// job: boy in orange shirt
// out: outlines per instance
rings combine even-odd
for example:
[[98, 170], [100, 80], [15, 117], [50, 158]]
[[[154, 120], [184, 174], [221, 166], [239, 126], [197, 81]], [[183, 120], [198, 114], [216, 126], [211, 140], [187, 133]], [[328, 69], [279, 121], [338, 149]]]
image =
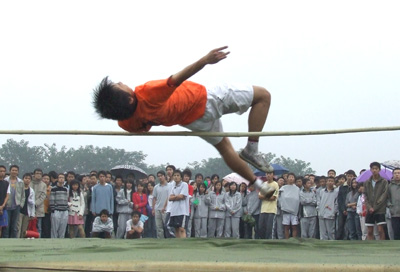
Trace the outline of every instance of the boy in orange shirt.
[[[162, 125], [167, 126], [180, 125], [196, 132], [223, 132], [220, 119], [224, 114], [233, 113], [241, 114], [251, 108], [248, 120], [249, 132], [259, 132], [263, 129], [269, 110], [271, 99], [270, 93], [262, 87], [256, 86], [241, 86], [223, 85], [211, 88], [207, 88], [203, 85], [188, 81], [188, 79], [209, 64], [215, 64], [226, 58], [230, 52], [223, 52], [228, 46], [224, 46], [210, 51], [207, 55], [167, 79], [151, 81], [136, 87], [135, 91], [122, 83], [113, 83], [106, 77], [94, 91], [94, 99], [93, 103], [97, 113], [104, 118], [117, 120], [120, 127], [129, 132], [138, 132], [149, 131], [153, 125]], [[274, 170], [258, 152], [258, 136], [249, 136], [247, 145], [240, 154], [236, 153], [227, 137], [201, 137], [206, 141], [214, 145], [230, 168], [246, 179], [260, 188], [263, 182], [254, 175], [251, 169], [245, 162], [249, 163], [264, 172], [270, 172]]]

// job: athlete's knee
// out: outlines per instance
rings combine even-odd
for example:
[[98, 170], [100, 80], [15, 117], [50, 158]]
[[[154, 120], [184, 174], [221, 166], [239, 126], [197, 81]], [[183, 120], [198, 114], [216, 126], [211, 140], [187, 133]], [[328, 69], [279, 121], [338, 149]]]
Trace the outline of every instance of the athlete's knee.
[[253, 104], [258, 103], [265, 103], [269, 105], [271, 102], [271, 94], [268, 90], [263, 87], [257, 86], [253, 86], [254, 94]]

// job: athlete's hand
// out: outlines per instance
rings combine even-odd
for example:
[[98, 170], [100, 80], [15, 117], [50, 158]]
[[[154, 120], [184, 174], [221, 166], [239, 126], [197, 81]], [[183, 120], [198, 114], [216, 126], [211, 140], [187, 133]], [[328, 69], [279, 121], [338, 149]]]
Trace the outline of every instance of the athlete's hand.
[[228, 46], [222, 46], [224, 47], [217, 48], [212, 50], [205, 56], [203, 58], [206, 64], [213, 64], [217, 63], [222, 60], [225, 59], [230, 52], [224, 52], [223, 50], [228, 48]]

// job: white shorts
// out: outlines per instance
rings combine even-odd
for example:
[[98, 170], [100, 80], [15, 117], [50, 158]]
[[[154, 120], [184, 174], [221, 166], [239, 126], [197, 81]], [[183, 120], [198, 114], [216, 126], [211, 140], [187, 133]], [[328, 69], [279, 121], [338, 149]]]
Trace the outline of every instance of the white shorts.
[[[225, 114], [233, 113], [242, 114], [248, 110], [252, 103], [254, 95], [253, 85], [230, 85], [226, 84], [213, 87], [212, 88], [206, 87], [207, 91], [207, 101], [204, 115], [199, 119], [185, 126], [184, 127], [197, 132], [223, 132], [223, 127], [220, 118]], [[212, 145], [220, 143], [224, 137], [201, 137]]]
[[283, 213], [283, 217], [282, 224], [285, 225], [293, 225], [291, 226], [297, 225], [299, 224], [298, 217], [295, 215], [294, 215], [287, 213]]

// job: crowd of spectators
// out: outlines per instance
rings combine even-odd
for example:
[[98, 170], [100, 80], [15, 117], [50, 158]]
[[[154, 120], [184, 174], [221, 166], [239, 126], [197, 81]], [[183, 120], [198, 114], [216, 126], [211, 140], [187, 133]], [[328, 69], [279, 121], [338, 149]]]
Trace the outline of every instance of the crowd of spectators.
[[52, 171], [44, 174], [39, 167], [31, 173], [25, 173], [19, 179], [19, 166], [13, 165], [8, 168], [0, 164], [0, 238], [57, 238], [94, 237], [120, 239], [155, 238], [180, 238], [193, 237], [208, 238], [287, 239], [291, 237], [314, 238], [328, 240], [400, 239], [400, 168], [394, 168], [392, 180], [385, 180], [379, 174], [381, 164], [374, 162], [370, 164], [371, 177], [364, 182], [357, 182], [355, 171], [351, 170], [339, 175], [332, 169], [328, 171], [326, 176], [316, 176], [312, 174], [303, 176], [287, 173], [279, 177], [270, 172], [262, 176], [263, 181], [276, 190], [271, 197], [265, 197], [253, 186], [246, 182], [238, 184], [221, 178], [216, 174], [207, 177], [201, 173], [195, 174], [193, 180], [191, 171], [187, 169], [181, 171], [170, 165], [163, 169], [142, 179], [136, 179], [134, 173], [124, 176], [114, 176], [108, 171], [93, 171], [88, 174], [79, 175], [72, 171], [59, 173]]

